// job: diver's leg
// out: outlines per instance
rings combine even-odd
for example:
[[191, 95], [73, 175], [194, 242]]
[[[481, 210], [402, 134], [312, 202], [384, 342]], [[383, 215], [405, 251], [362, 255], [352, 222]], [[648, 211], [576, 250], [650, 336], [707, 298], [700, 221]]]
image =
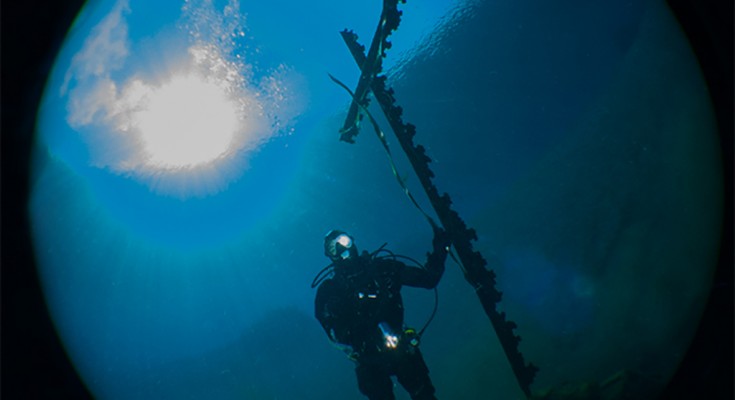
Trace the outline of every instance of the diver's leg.
[[435, 394], [435, 389], [432, 384], [429, 375], [429, 371], [420, 352], [417, 350], [412, 354], [407, 353], [397, 369], [396, 374], [398, 381], [406, 390], [410, 395], [412, 400], [436, 400]]
[[393, 383], [387, 370], [379, 365], [371, 364], [361, 364], [356, 367], [356, 372], [359, 391], [372, 400], [394, 400]]

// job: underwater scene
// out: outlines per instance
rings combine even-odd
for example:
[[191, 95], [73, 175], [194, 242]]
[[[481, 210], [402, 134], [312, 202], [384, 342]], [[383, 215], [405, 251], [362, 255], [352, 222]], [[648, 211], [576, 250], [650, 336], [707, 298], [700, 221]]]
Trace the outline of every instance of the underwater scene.
[[[378, 374], [397, 399], [655, 399], [668, 384], [692, 342], [708, 298], [719, 255], [723, 217], [723, 163], [712, 101], [691, 45], [667, 3], [659, 0], [611, 1], [387, 0], [381, 1], [91, 0], [78, 13], [53, 64], [37, 116], [28, 208], [35, 257], [45, 301], [65, 351], [90, 394], [97, 399], [360, 399], [378, 390]], [[363, 336], [385, 339], [385, 347], [359, 348]], [[378, 315], [388, 308], [401, 315], [385, 324]], [[348, 271], [363, 261], [369, 278]], [[370, 351], [391, 362], [386, 364], [367, 362]]]

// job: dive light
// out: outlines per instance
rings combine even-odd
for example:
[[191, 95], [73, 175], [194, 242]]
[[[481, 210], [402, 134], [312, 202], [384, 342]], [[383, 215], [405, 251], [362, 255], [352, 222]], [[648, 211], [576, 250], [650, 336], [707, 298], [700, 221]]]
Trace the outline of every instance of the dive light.
[[398, 345], [398, 336], [392, 333], [389, 326], [386, 322], [382, 322], [378, 325], [385, 339], [385, 347], [391, 349], [395, 349]]

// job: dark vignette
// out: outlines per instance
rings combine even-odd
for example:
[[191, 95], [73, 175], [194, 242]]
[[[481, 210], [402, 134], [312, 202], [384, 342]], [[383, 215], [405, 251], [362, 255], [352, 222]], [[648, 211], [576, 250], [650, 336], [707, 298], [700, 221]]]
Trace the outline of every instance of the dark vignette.
[[[1, 23], [0, 67], [1, 171], [2, 236], [0, 272], [1, 291], [0, 354], [0, 397], [7, 399], [86, 399], [91, 397], [71, 365], [55, 332], [44, 302], [35, 268], [27, 216], [29, 165], [36, 111], [46, 79], [66, 32], [84, 0], [26, 0], [3, 3], [0, 9]], [[697, 334], [684, 360], [670, 384], [661, 396], [665, 399], [702, 398], [733, 399], [733, 71], [733, 5], [731, 1], [705, 0], [667, 0], [691, 42], [704, 72], [715, 106], [724, 161], [725, 197], [725, 215], [721, 253], [712, 291]]]

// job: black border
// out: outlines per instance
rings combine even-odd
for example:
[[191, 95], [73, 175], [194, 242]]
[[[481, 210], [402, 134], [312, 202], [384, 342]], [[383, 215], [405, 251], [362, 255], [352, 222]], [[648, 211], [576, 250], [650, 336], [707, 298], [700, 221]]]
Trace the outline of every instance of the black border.
[[668, 0], [669, 5], [674, 12], [691, 43], [704, 73], [715, 109], [718, 125], [724, 165], [725, 207], [722, 242], [718, 266], [716, 270], [713, 287], [696, 335], [682, 363], [661, 398], [666, 399], [733, 399], [733, 318], [733, 264], [733, 99], [733, 0]]
[[36, 111], [49, 72], [66, 33], [84, 1], [25, 0], [13, 2], [3, 2], [0, 8], [0, 62], [0, 112], [2, 135], [1, 176], [2, 227], [1, 264], [0, 355], [1, 380], [0, 395], [3, 399], [87, 399], [92, 398], [72, 367], [55, 332], [45, 305], [34, 264], [27, 214], [29, 163]]
[[[0, 69], [0, 118], [2, 123], [1, 160], [2, 246], [1, 275], [0, 370], [0, 397], [7, 399], [85, 399], [92, 398], [75, 373], [55, 333], [44, 303], [34, 266], [26, 210], [28, 190], [28, 169], [35, 114], [47, 76], [64, 37], [83, 1], [24, 0], [3, 2], [0, 8]], [[725, 164], [726, 210], [722, 250], [714, 287], [695, 339], [678, 371], [662, 397], [666, 399], [733, 399], [733, 73], [733, 1], [703, 0], [668, 0], [694, 47], [706, 77], [716, 109]]]

